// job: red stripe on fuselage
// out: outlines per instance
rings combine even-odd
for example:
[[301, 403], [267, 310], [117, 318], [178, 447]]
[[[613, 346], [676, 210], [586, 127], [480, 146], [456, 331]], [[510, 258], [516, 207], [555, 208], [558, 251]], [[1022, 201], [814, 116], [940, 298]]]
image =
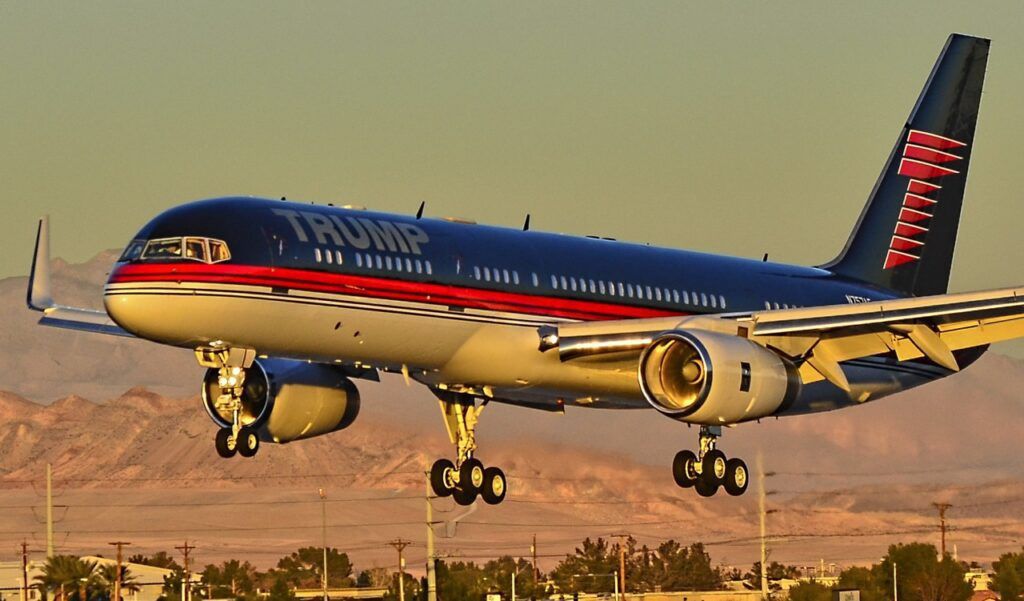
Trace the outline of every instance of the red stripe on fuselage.
[[603, 320], [659, 317], [676, 315], [683, 316], [687, 313], [617, 304], [559, 298], [385, 278], [332, 273], [311, 270], [225, 264], [208, 265], [199, 263], [169, 262], [165, 263], [131, 263], [117, 266], [111, 275], [109, 284], [152, 282], [186, 282], [254, 285], [317, 292], [436, 304], [497, 311], [585, 320]]

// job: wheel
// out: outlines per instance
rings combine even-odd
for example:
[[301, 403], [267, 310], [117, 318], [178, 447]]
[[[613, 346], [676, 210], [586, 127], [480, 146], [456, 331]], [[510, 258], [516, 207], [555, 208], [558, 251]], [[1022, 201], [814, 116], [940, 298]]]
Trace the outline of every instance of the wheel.
[[219, 456], [223, 458], [230, 458], [234, 456], [237, 450], [237, 448], [230, 429], [226, 428], [218, 429], [215, 439], [215, 447]]
[[707, 452], [702, 459], [701, 468], [701, 479], [707, 479], [714, 484], [719, 485], [723, 483], [726, 475], [726, 466], [727, 462], [724, 453], [716, 449]]
[[696, 456], [692, 451], [686, 450], [676, 453], [672, 466], [673, 476], [677, 485], [683, 488], [688, 488], [693, 486], [698, 478], [695, 468], [696, 460]]
[[438, 497], [446, 497], [452, 495], [454, 487], [452, 480], [452, 476], [455, 470], [454, 464], [449, 459], [438, 459], [432, 466], [430, 472], [430, 478], [431, 488]]
[[702, 476], [695, 483], [694, 488], [701, 497], [711, 497], [717, 493], [719, 486], [717, 482], [710, 482]]
[[254, 430], [248, 427], [244, 427], [240, 429], [236, 445], [239, 454], [245, 457], [254, 457], [258, 450], [260, 445], [259, 437]]
[[504, 500], [507, 490], [507, 483], [503, 471], [495, 467], [484, 469], [484, 482], [482, 487], [480, 493], [484, 501], [491, 505], [496, 505], [500, 503]]
[[749, 474], [746, 464], [741, 460], [736, 458], [727, 460], [726, 467], [726, 473], [724, 481], [724, 487], [728, 494], [735, 496], [741, 496], [746, 490], [749, 483]]
[[475, 494], [479, 492], [482, 488], [484, 483], [484, 469], [482, 463], [473, 457], [463, 462], [459, 469], [459, 488], [471, 491]]
[[458, 505], [465, 506], [471, 505], [475, 502], [477, 495], [476, 490], [468, 490], [461, 487], [461, 485], [453, 489], [452, 496], [453, 498]]

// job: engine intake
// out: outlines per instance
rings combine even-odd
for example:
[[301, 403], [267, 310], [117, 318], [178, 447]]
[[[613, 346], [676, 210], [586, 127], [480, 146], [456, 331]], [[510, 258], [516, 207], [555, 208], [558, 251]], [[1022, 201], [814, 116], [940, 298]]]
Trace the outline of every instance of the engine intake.
[[646, 400], [663, 414], [685, 422], [712, 425], [734, 423], [761, 418], [772, 414], [798, 394], [801, 383], [793, 367], [773, 352], [744, 338], [710, 331], [688, 330], [674, 330], [656, 336], [640, 355], [639, 383]]
[[[242, 394], [240, 420], [242, 424], [256, 429], [261, 439], [270, 442], [283, 443], [316, 436], [344, 429], [352, 424], [358, 415], [360, 407], [360, 396], [353, 382], [335, 366], [282, 359], [257, 359], [247, 371]], [[218, 406], [216, 401], [220, 394], [218, 369], [209, 369], [205, 375], [202, 390], [203, 403], [212, 420], [220, 427], [231, 427], [233, 418], [231, 412]]]

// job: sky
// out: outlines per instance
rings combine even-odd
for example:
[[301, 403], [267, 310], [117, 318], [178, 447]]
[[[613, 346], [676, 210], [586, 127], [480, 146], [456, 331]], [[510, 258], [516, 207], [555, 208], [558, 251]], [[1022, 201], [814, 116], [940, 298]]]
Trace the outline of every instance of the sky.
[[608, 236], [654, 244], [806, 264], [824, 263], [839, 252], [945, 39], [952, 31], [990, 37], [993, 43], [951, 288], [966, 290], [1024, 283], [1019, 205], [1024, 133], [1024, 4], [1013, 2], [730, 2], [195, 2], [0, 2], [0, 170], [5, 208], [0, 226], [0, 277], [28, 273], [36, 218], [51, 214], [54, 255], [81, 262], [102, 249], [122, 246], [150, 218], [165, 208], [196, 198], [241, 194], [363, 205], [379, 210], [411, 213], [425, 200], [427, 214], [469, 217], [482, 222], [518, 226], [530, 212], [534, 229]]

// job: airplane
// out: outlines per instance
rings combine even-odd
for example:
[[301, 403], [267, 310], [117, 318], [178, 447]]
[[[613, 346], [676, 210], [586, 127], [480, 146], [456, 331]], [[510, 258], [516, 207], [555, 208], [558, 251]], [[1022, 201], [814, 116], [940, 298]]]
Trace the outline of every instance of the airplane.
[[561, 413], [566, 405], [610, 409], [653, 409], [678, 422], [700, 426], [696, 450], [680, 450], [671, 464], [674, 483], [709, 498], [722, 488], [730, 495], [743, 495], [750, 481], [747, 465], [717, 448], [722, 429], [746, 422], [853, 407], [949, 376], [974, 363], [993, 342], [1024, 336], [1024, 287], [951, 294], [947, 290], [990, 43], [987, 39], [955, 34], [949, 36], [844, 248], [832, 262], [812, 267], [662, 248], [613, 240], [483, 225], [461, 219], [400, 215], [277, 199], [231, 197], [197, 201], [171, 208], [148, 222], [128, 244], [105, 284], [103, 312], [55, 304], [49, 283], [49, 219], [40, 221], [26, 300], [44, 325], [134, 337], [192, 350], [205, 372], [201, 388], [203, 405], [216, 426], [215, 449], [223, 457], [256, 455], [261, 443], [286, 443], [342, 430], [357, 418], [361, 397], [353, 381], [391, 372], [426, 386], [438, 400], [455, 456], [437, 460], [429, 471], [433, 491], [460, 504], [501, 503], [509, 490], [504, 472], [480, 462], [475, 427], [490, 401]]

